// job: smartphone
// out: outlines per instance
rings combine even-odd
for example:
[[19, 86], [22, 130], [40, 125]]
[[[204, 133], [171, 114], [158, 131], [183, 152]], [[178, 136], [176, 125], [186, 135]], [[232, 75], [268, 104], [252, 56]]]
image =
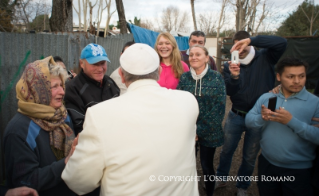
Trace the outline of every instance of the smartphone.
[[270, 99], [269, 97], [268, 108], [269, 109], [274, 112], [276, 108], [277, 97], [271, 97]]
[[239, 63], [239, 52], [240, 51], [236, 50], [232, 52], [231, 55], [231, 62], [237, 64]]
[[74, 77], [71, 71], [69, 70], [67, 71], [69, 76], [70, 76], [70, 79], [74, 79], [72, 78]]

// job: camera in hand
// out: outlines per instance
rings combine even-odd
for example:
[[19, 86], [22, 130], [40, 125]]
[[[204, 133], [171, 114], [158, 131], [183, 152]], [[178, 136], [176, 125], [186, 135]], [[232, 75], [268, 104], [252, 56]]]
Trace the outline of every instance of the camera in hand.
[[235, 64], [238, 64], [239, 62], [239, 52], [240, 51], [236, 50], [232, 52], [231, 55], [231, 62]]

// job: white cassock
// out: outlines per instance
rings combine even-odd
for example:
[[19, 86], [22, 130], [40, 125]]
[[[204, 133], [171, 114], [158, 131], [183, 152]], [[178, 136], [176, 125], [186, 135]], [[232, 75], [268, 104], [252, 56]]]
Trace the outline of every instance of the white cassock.
[[197, 102], [194, 96], [188, 92], [176, 90], [170, 90], [160, 87], [155, 80], [146, 79], [133, 82], [129, 87], [127, 93], [117, 98], [108, 100], [89, 108], [86, 114], [83, 130], [80, 134], [78, 144], [74, 153], [69, 160], [62, 174], [62, 178], [73, 191], [80, 195], [86, 194], [101, 185], [101, 195], [110, 196], [114, 195], [121, 196], [198, 196], [198, 192], [195, 151], [196, 122], [199, 111]]

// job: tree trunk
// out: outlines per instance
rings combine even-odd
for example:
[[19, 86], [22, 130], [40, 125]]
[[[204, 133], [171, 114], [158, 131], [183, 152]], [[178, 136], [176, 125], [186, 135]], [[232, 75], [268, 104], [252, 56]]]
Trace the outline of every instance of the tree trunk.
[[115, 12], [117, 10], [114, 10], [111, 14], [110, 12], [111, 4], [111, 0], [110, 0], [108, 4], [107, 11], [108, 15], [107, 17], [105, 29], [104, 36], [105, 38], [108, 34], [109, 28], [109, 24], [112, 16]]
[[72, 4], [72, 0], [52, 0], [52, 14], [50, 20], [50, 25], [51, 31], [73, 31], [73, 23]]
[[216, 34], [217, 39], [217, 41], [220, 35], [220, 31], [225, 21], [225, 8], [229, 2], [229, 0], [222, 0], [222, 5], [219, 19], [217, 29], [217, 36]]
[[81, 21], [82, 23], [81, 17], [82, 13], [81, 12], [81, 2], [82, 1], [78, 0], [78, 7], [79, 9], [77, 13], [78, 15], [79, 22], [79, 26], [78, 30], [81, 31], [82, 29]]
[[97, 38], [99, 36], [100, 26], [102, 16], [103, 10], [103, 0], [99, 0], [97, 16], [98, 19], [97, 24], [97, 29], [96, 34]]
[[116, 5], [119, 19], [120, 31], [121, 34], [127, 34], [127, 27], [125, 15], [125, 12], [122, 0], [116, 0]]
[[193, 18], [194, 30], [197, 31], [196, 16], [195, 14], [194, 3], [195, 0], [190, 0], [191, 4], [192, 14]]
[[236, 11], [236, 31], [237, 33], [240, 29], [240, 18], [241, 14], [239, 13], [241, 13], [240, 4], [241, 3], [240, 0], [237, 0], [236, 5], [237, 10]]
[[84, 23], [83, 28], [84, 32], [87, 32], [88, 27], [87, 22], [87, 3], [88, 5], [87, 0], [82, 0], [83, 8], [83, 13]]

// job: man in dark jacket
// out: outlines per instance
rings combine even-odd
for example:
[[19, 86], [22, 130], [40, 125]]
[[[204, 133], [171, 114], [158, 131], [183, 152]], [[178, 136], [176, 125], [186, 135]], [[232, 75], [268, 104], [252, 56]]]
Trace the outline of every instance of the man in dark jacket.
[[78, 76], [71, 80], [66, 84], [66, 91], [64, 100], [67, 109], [71, 117], [72, 121], [74, 125], [74, 130], [76, 135], [82, 131], [86, 109], [100, 102], [119, 96], [119, 88], [115, 83], [109, 76], [105, 75], [107, 68], [107, 61], [110, 62], [104, 49], [102, 46], [95, 44], [89, 44], [83, 49], [81, 54], [80, 65], [82, 69]]
[[[80, 73], [73, 79], [69, 81], [66, 85], [66, 91], [64, 101], [69, 114], [71, 117], [74, 127], [74, 131], [76, 135], [82, 131], [86, 110], [90, 107], [96, 104], [109, 99], [119, 96], [120, 92], [119, 88], [115, 83], [109, 76], [105, 75], [107, 68], [107, 61], [110, 62], [108, 58], [104, 48], [102, 46], [95, 44], [89, 44], [82, 50], [81, 54], [80, 65], [82, 69]], [[100, 192], [100, 187], [92, 192], [86, 195], [91, 196], [98, 196]]]
[[[189, 40], [189, 48], [196, 44], [200, 45], [205, 46], [206, 40], [205, 33], [201, 31], [195, 31], [191, 33]], [[189, 49], [181, 51], [182, 59], [188, 66], [189, 67], [190, 67], [189, 58]], [[217, 71], [217, 67], [214, 60], [210, 55], [209, 58], [208, 64], [211, 69]]]
[[[239, 31], [234, 35], [233, 40], [235, 44], [230, 51], [239, 50], [239, 64], [234, 64], [230, 62], [224, 64], [224, 76], [226, 87], [227, 95], [229, 95], [232, 102], [232, 108], [227, 117], [224, 130], [225, 134], [225, 142], [220, 155], [220, 163], [217, 170], [217, 176], [228, 176], [232, 160], [233, 154], [241, 138], [242, 133], [245, 132], [242, 163], [238, 172], [237, 176], [244, 178], [237, 181], [236, 187], [238, 187], [237, 196], [246, 196], [246, 191], [250, 184], [250, 181], [248, 177], [252, 175], [254, 169], [256, 157], [260, 149], [259, 142], [261, 137], [260, 132], [249, 129], [245, 126], [245, 117], [247, 112], [252, 108], [259, 97], [273, 88], [275, 81], [275, 72], [274, 67], [277, 62], [286, 49], [286, 39], [274, 36], [260, 36], [252, 37], [245, 31]], [[215, 188], [226, 186], [226, 181], [217, 181]], [[264, 49], [256, 51], [253, 46]]]

